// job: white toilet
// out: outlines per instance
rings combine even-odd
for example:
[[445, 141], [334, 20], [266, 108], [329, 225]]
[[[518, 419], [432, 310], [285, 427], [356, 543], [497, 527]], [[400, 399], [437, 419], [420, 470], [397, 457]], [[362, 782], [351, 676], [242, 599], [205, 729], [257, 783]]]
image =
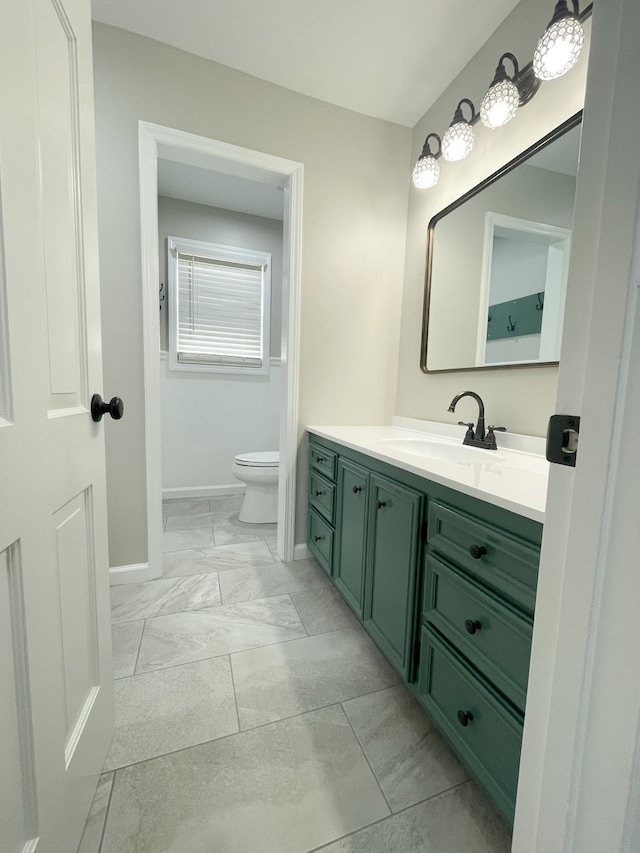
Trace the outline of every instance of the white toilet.
[[246, 484], [246, 490], [242, 506], [239, 515], [239, 521], [250, 523], [277, 523], [278, 508], [279, 451], [268, 451], [266, 452], [243, 453], [235, 456], [232, 472], [236, 478]]

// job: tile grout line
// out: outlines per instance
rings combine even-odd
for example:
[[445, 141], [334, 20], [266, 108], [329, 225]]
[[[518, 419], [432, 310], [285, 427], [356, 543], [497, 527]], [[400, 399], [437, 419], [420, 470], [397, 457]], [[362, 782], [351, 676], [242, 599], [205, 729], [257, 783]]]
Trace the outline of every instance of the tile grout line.
[[231, 654], [228, 655], [229, 661], [229, 665], [235, 704], [236, 714], [238, 729], [236, 734], [239, 734], [242, 730], [241, 728], [239, 711], [237, 695], [235, 684], [235, 679], [233, 669], [233, 664], [231, 658]]
[[[237, 731], [215, 738], [186, 746], [129, 764], [120, 766], [103, 772], [114, 772], [128, 769], [147, 762], [152, 761], [202, 746], [251, 732], [286, 721], [291, 720], [334, 707], [339, 707], [344, 702], [367, 696], [390, 689], [398, 685], [391, 685], [363, 694], [339, 701], [329, 703], [321, 706], [308, 709], [301, 712], [265, 722], [248, 728], [241, 728]], [[234, 683], [234, 695], [235, 693], [235, 681]]]
[[345, 700], [339, 704], [344, 715], [357, 743], [374, 778], [386, 805], [389, 810], [389, 814], [387, 817], [394, 814], [393, 810], [380, 781], [359, 738], [344, 706], [344, 702], [352, 700]]
[[105, 812], [105, 818], [103, 823], [98, 846], [96, 853], [101, 853], [103, 845], [106, 828], [109, 815], [112, 798], [116, 780], [116, 771], [111, 771], [113, 775], [110, 788], [109, 795]]
[[131, 677], [137, 675], [137, 668], [139, 660], [142, 643], [143, 638], [146, 628], [147, 619], [143, 619], [144, 622], [139, 642], [134, 665], [134, 670], [131, 676], [124, 676], [127, 677]]
[[[297, 640], [310, 639], [321, 636], [325, 636], [328, 634], [340, 633], [342, 631], [349, 631], [356, 630], [362, 626], [356, 625], [357, 626], [337, 629], [320, 634], [308, 635], [303, 635], [296, 637], [262, 645], [254, 646], [250, 646], [247, 648], [224, 652], [220, 654], [212, 655], [206, 657], [187, 660], [165, 666], [161, 666], [146, 670], [133, 674], [142, 674], [148, 672], [153, 672], [161, 670], [168, 669], [178, 666], [190, 663], [222, 657], [226, 655], [239, 654], [264, 648], [269, 648], [280, 645], [288, 644]], [[359, 698], [359, 696], [354, 697], [348, 697], [351, 698]], [[397, 686], [396, 684], [387, 686]], [[200, 611], [191, 611], [195, 613]], [[127, 678], [132, 676], [123, 676]], [[378, 692], [377, 690], [370, 692]], [[361, 695], [369, 695], [368, 693]], [[168, 614], [171, 615], [178, 615], [176, 614]], [[281, 596], [273, 596], [277, 597]], [[161, 617], [153, 617], [157, 618]], [[144, 620], [148, 621], [152, 620]]]
[[464, 785], [468, 784], [471, 780], [468, 779], [464, 781], [424, 799], [405, 807], [400, 810], [382, 818], [344, 835], [334, 839], [320, 846], [304, 852], [305, 853], [320, 853], [328, 847], [340, 841], [343, 841], [356, 835], [360, 832], [370, 829], [410, 810], [418, 806], [440, 797]]

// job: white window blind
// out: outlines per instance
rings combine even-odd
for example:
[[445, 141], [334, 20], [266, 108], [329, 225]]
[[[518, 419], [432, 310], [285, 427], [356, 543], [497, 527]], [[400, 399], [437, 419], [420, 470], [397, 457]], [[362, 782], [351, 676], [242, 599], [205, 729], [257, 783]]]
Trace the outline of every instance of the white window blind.
[[269, 283], [267, 254], [176, 239], [172, 249], [175, 268], [175, 300], [174, 309], [175, 357], [177, 365], [186, 365], [241, 371], [262, 371], [268, 368]]

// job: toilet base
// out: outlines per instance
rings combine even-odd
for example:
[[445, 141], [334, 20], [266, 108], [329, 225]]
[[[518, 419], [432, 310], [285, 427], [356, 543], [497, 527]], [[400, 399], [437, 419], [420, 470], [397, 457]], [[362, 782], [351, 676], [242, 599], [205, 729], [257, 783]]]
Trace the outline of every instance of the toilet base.
[[264, 524], [277, 523], [278, 517], [278, 492], [277, 485], [264, 485], [257, 483], [249, 483], [247, 487], [242, 505], [238, 517], [240, 522], [256, 524]]

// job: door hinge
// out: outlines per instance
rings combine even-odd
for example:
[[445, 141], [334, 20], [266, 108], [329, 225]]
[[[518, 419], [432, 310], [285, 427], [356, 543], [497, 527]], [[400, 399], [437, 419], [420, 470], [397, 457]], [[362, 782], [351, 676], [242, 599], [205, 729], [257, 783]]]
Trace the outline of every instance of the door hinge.
[[546, 443], [546, 457], [548, 461], [557, 464], [575, 467], [576, 463], [579, 435], [580, 417], [569, 415], [553, 415], [549, 420]]

